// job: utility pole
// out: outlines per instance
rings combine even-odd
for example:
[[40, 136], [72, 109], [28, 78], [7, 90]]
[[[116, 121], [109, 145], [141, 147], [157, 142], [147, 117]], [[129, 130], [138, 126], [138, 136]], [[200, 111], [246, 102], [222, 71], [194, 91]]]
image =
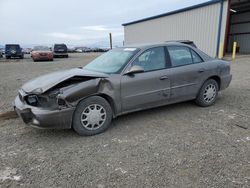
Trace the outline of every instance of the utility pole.
[[112, 49], [112, 33], [109, 33], [110, 43], [110, 49]]

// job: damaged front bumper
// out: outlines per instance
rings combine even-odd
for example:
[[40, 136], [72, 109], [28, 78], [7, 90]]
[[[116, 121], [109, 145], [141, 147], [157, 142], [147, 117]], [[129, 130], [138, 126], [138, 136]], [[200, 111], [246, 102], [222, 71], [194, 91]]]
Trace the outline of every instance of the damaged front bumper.
[[62, 129], [70, 129], [71, 127], [73, 114], [75, 109], [74, 107], [64, 109], [52, 110], [35, 107], [26, 104], [25, 102], [21, 101], [19, 96], [17, 96], [14, 102], [14, 108], [17, 113], [22, 119], [26, 124], [29, 124], [35, 127], [41, 128]]

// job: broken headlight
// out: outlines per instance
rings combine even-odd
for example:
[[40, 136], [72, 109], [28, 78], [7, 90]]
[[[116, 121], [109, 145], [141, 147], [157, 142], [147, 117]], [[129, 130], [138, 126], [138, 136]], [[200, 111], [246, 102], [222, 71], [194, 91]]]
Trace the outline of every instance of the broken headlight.
[[64, 100], [60, 98], [58, 98], [57, 101], [58, 105], [61, 106], [66, 106], [66, 104], [65, 100]]
[[26, 101], [29, 105], [36, 106], [37, 106], [38, 102], [38, 99], [36, 95], [30, 95], [26, 97]]

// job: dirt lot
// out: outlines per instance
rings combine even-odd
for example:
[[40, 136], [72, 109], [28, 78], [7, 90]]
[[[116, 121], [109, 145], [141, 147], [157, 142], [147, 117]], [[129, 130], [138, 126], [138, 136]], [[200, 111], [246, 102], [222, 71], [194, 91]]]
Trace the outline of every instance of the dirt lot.
[[[214, 106], [207, 108], [197, 107], [192, 101], [131, 114], [117, 118], [109, 130], [103, 134], [91, 137], [80, 137], [71, 130], [43, 130], [35, 129], [25, 125], [20, 119], [0, 120], [0, 187], [97, 187], [101, 188], [108, 187], [250, 187], [250, 56], [241, 56], [232, 65], [233, 81], [228, 89], [220, 93], [219, 98]], [[45, 73], [60, 69], [66, 69], [72, 67], [82, 66], [99, 54], [74, 54], [68, 59], [57, 59], [53, 62], [38, 62], [34, 63], [27, 57], [23, 60], [9, 60], [8, 64], [0, 58], [0, 112], [11, 110], [11, 104], [20, 86], [29, 79]]]

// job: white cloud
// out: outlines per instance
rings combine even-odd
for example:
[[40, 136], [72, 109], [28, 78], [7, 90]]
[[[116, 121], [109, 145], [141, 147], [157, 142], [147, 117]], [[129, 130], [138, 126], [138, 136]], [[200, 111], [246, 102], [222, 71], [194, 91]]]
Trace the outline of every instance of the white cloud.
[[123, 29], [121, 26], [107, 25], [91, 25], [87, 26], [77, 26], [69, 28], [65, 30], [61, 30], [60, 32], [56, 31], [52, 31], [44, 34], [41, 34], [50, 38], [49, 41], [58, 42], [62, 42], [70, 44], [96, 44], [105, 41], [109, 41], [109, 33], [112, 33], [114, 43], [120, 42], [120, 44], [123, 40]]
[[105, 37], [110, 33], [112, 33], [113, 36], [122, 36], [123, 34], [123, 28], [120, 26], [104, 25], [92, 25], [88, 26], [82, 26], [80, 27], [81, 31], [81, 33], [87, 37], [88, 38], [93, 38], [94, 35], [94, 38], [98, 38]]
[[88, 31], [99, 32], [107, 31], [108, 32], [121, 32], [122, 30], [122, 26], [117, 27], [119, 26], [105, 25], [91, 25], [89, 26], [81, 26], [80, 29], [84, 31]]
[[93, 26], [81, 26], [80, 28], [84, 30], [101, 31], [106, 31], [110, 30], [107, 26], [101, 25], [95, 25]]
[[45, 34], [45, 35], [50, 37], [63, 39], [68, 40], [80, 40], [84, 38], [80, 35], [76, 34], [70, 34], [58, 32], [51, 32], [53, 33], [49, 33]]

